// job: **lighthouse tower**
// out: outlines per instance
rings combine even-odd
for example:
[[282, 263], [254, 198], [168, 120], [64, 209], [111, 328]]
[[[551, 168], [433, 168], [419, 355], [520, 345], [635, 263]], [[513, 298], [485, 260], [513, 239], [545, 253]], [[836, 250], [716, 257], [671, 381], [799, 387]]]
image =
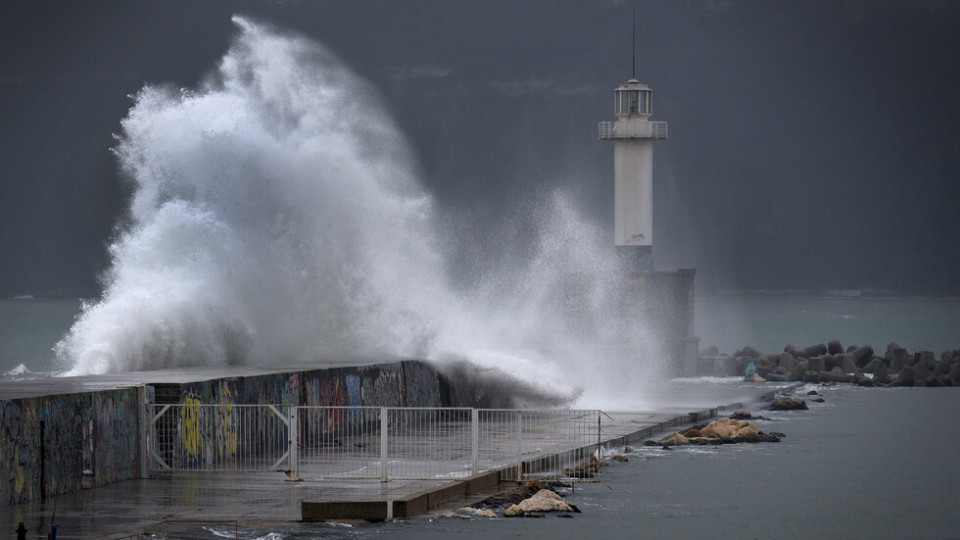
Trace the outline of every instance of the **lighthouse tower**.
[[615, 122], [605, 121], [599, 123], [599, 139], [614, 141], [615, 206], [614, 227], [615, 246], [629, 273], [633, 274], [653, 270], [652, 142], [667, 138], [667, 122], [649, 122], [652, 111], [652, 89], [632, 78], [624, 84], [615, 89]]

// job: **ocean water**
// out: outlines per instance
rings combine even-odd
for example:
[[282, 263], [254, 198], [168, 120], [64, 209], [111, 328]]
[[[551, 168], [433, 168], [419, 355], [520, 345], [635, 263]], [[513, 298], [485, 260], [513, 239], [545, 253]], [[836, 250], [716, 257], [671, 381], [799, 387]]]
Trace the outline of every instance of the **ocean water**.
[[[868, 344], [881, 351], [893, 340], [912, 351], [926, 348], [938, 354], [947, 350], [960, 349], [960, 298], [895, 297], [891, 298], [848, 298], [753, 296], [749, 297], [698, 297], [695, 302], [695, 330], [701, 341], [701, 349], [714, 344], [723, 352], [730, 353], [750, 344], [762, 351], [778, 352], [788, 343], [807, 345], [837, 338], [846, 346]], [[44, 376], [67, 369], [57, 358], [53, 349], [81, 314], [81, 300], [76, 298], [22, 300], [0, 299], [0, 379]]]
[[33, 378], [63, 371], [67, 367], [60, 364], [53, 350], [54, 345], [65, 335], [81, 310], [81, 300], [77, 298], [57, 299], [38, 298], [36, 299], [0, 299], [0, 380], [12, 378]]
[[721, 297], [698, 297], [695, 302], [695, 334], [701, 338], [701, 349], [714, 344], [722, 352], [731, 354], [737, 349], [750, 345], [763, 352], [781, 352], [787, 344], [806, 346], [837, 338], [846, 347], [850, 345], [870, 345], [882, 354], [889, 342], [895, 342], [911, 351], [926, 349], [939, 353], [960, 348], [960, 297], [863, 297], [761, 296]]

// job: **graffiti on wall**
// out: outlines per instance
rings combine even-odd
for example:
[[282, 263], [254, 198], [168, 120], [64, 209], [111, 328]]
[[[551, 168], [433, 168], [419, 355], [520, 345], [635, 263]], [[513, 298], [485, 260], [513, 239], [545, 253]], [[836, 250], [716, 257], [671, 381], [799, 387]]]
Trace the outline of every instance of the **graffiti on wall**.
[[0, 481], [0, 504], [16, 504], [40, 498], [80, 490], [83, 471], [90, 471], [97, 486], [133, 478], [139, 470], [138, 455], [139, 415], [137, 389], [124, 389], [81, 394], [72, 394], [0, 401], [2, 412], [0, 431], [0, 475], [7, 481]]

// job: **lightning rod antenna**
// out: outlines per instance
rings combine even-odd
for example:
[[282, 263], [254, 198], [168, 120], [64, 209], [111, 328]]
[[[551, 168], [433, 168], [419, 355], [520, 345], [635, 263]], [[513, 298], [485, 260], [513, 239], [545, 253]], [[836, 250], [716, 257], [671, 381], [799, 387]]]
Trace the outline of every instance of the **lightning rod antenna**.
[[632, 79], [636, 79], [636, 19], [637, 15], [636, 8], [633, 8], [633, 18], [632, 51]]

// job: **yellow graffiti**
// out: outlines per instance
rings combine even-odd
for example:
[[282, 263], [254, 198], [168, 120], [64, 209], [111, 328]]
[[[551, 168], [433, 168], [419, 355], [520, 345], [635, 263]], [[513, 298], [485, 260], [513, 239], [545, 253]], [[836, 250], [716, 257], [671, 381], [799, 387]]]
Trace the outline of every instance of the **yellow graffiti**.
[[199, 457], [203, 445], [202, 422], [202, 408], [200, 405], [200, 400], [194, 397], [186, 396], [180, 409], [181, 431], [181, 439], [186, 450], [192, 457]]
[[24, 467], [20, 466], [17, 469], [16, 474], [14, 480], [14, 494], [20, 496], [26, 482]]
[[217, 413], [217, 442], [220, 455], [226, 457], [232, 457], [236, 455], [238, 434], [237, 436], [236, 414], [234, 412], [234, 406], [232, 393], [226, 385], [221, 382], [221, 388], [219, 393], [220, 399], [219, 407]]

